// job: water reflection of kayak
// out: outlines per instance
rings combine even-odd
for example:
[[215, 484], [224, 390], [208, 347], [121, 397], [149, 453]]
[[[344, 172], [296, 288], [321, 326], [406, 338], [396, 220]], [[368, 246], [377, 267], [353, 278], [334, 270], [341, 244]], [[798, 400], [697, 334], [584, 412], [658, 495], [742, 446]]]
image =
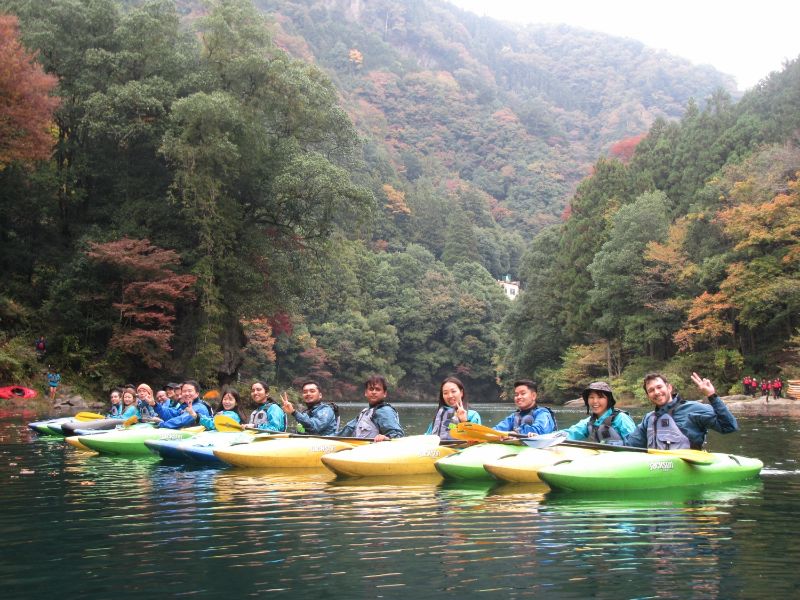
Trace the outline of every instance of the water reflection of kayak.
[[764, 464], [757, 459], [720, 453], [709, 453], [709, 464], [699, 464], [675, 455], [632, 452], [614, 452], [562, 461], [553, 465], [539, 469], [539, 477], [552, 488], [577, 491], [656, 489], [676, 487], [710, 485], [756, 478]]
[[[623, 509], [635, 509], [652, 510], [658, 507], [699, 503], [728, 504], [742, 498], [751, 497], [760, 493], [763, 488], [763, 482], [758, 478], [744, 481], [703, 486], [672, 487], [654, 490], [610, 490], [586, 492], [551, 490], [546, 494], [544, 501], [546, 506], [572, 510], [578, 512], [611, 512]], [[497, 489], [514, 488], [510, 483]]]

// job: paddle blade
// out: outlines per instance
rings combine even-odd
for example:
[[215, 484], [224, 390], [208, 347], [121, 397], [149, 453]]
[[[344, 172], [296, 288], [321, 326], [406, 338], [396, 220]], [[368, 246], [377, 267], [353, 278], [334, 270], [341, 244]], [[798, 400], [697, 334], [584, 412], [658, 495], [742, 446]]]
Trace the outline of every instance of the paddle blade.
[[527, 447], [543, 449], [564, 443], [567, 439], [567, 437], [563, 435], [557, 435], [555, 436], [540, 436], [524, 438], [520, 438], [519, 441]]
[[203, 399], [206, 400], [216, 400], [220, 398], [220, 392], [217, 390], [209, 390], [203, 395]]
[[134, 415], [130, 417], [123, 422], [123, 427], [127, 428], [139, 422], [139, 421], [138, 417]]
[[456, 425], [456, 427], [450, 430], [451, 436], [457, 439], [472, 441], [494, 442], [505, 440], [511, 437], [517, 437], [507, 432], [499, 431], [479, 424], [468, 422], [461, 422]]
[[647, 452], [651, 454], [655, 454], [673, 456], [680, 458], [689, 463], [703, 465], [712, 464], [716, 459], [712, 454], [701, 450], [684, 449], [676, 450], [670, 450], [648, 449]]
[[213, 418], [215, 430], [223, 432], [238, 432], [244, 430], [243, 426], [231, 417], [222, 414], [218, 414]]
[[80, 421], [91, 421], [96, 420], [105, 419], [106, 417], [100, 414], [89, 412], [80, 412], [75, 415], [76, 419]]

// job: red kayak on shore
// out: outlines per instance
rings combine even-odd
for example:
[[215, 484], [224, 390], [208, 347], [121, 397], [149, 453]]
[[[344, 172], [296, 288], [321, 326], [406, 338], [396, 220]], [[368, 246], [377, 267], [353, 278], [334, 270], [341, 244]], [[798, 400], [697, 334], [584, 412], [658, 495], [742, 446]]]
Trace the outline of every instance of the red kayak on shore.
[[3, 387], [0, 387], [0, 398], [4, 399], [19, 398], [28, 399], [36, 397], [39, 393], [35, 390], [21, 386], [7, 386]]

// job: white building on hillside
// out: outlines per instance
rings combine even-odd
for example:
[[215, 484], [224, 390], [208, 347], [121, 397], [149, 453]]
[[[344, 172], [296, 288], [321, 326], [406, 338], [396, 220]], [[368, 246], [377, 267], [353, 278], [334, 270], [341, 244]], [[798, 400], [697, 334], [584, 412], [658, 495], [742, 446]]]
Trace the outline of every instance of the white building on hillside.
[[502, 286], [505, 293], [508, 298], [512, 300], [516, 299], [520, 292], [520, 285], [518, 281], [511, 281], [509, 275], [506, 275], [503, 280], [496, 280], [498, 284]]

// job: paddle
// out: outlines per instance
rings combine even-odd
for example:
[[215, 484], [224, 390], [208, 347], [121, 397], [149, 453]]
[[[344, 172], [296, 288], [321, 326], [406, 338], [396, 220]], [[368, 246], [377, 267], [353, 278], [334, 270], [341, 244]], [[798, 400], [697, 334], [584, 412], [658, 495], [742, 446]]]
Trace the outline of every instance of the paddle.
[[559, 444], [567, 446], [609, 451], [626, 451], [675, 456], [693, 464], [711, 464], [715, 460], [713, 456], [707, 452], [689, 449], [677, 450], [664, 450], [623, 446], [616, 446], [589, 442], [568, 440], [565, 436], [544, 436], [530, 437], [514, 432], [503, 432], [473, 423], [466, 422], [457, 424], [456, 428], [450, 432], [453, 437], [457, 437], [456, 432], [460, 435], [460, 439], [489, 442], [500, 441], [510, 438], [514, 438], [529, 447], [544, 448]]
[[107, 418], [105, 416], [100, 414], [89, 412], [82, 411], [77, 413], [74, 418], [80, 421], [90, 421], [103, 419]]
[[221, 432], [240, 432], [244, 430], [244, 428], [241, 424], [231, 417], [221, 414], [215, 415], [213, 420], [215, 429]]
[[122, 424], [124, 428], [128, 428], [138, 423], [139, 419], [135, 414], [127, 419]]

